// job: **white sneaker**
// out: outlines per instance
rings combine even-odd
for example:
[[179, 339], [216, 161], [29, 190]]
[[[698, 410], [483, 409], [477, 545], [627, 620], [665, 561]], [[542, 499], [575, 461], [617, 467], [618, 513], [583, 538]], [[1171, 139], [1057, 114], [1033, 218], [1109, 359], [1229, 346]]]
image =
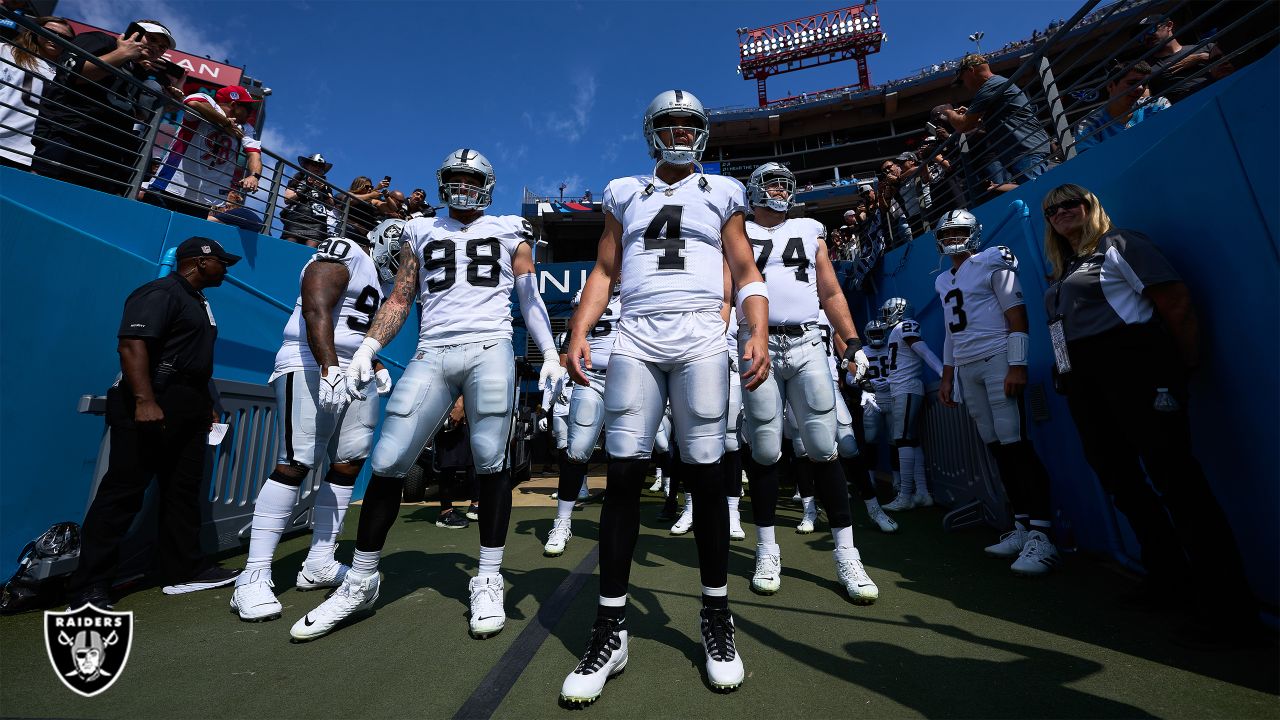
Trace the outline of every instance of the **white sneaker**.
[[336, 587], [341, 585], [350, 567], [335, 560], [318, 570], [309, 568], [305, 562], [298, 574], [296, 580], [296, 590], [305, 591]]
[[588, 488], [584, 486], [580, 491], [577, 497], [577, 501], [581, 502], [590, 500], [591, 496], [590, 492]]
[[554, 492], [550, 495], [550, 499], [554, 500], [558, 500], [559, 496], [558, 495], [558, 491], [552, 491]]
[[985, 552], [988, 556], [1004, 559], [1017, 557], [1021, 553], [1027, 538], [1027, 531], [1021, 525], [1015, 525], [1015, 529], [1002, 535], [997, 543], [985, 548]]
[[706, 668], [708, 680], [715, 689], [723, 691], [733, 690], [742, 684], [745, 674], [742, 661], [736, 650], [734, 638], [735, 630], [732, 615], [728, 609], [703, 608], [700, 612], [700, 626], [706, 659]]
[[1046, 574], [1060, 563], [1061, 559], [1057, 552], [1056, 548], [1043, 532], [1039, 530], [1031, 530], [1027, 534], [1025, 543], [1018, 557], [1011, 565], [1011, 570], [1016, 574], [1024, 576], [1038, 576]]
[[889, 516], [884, 511], [882, 507], [876, 506], [874, 510], [868, 509], [870, 519], [876, 524], [881, 531], [888, 534], [895, 533], [899, 528], [898, 524]]
[[797, 534], [809, 534], [814, 532], [817, 515], [817, 509], [815, 503], [808, 511], [806, 511], [796, 529]]
[[551, 530], [544, 548], [544, 556], [551, 557], [556, 557], [563, 554], [568, 540], [572, 537], [571, 526], [571, 518], [558, 519], [558, 518], [554, 520], [552, 531]]
[[802, 504], [802, 498], [798, 489], [797, 489], [791, 499], [794, 504]]
[[898, 495], [894, 500], [882, 506], [883, 510], [896, 511], [903, 511], [912, 509], [915, 505], [914, 497], [902, 495]]
[[934, 502], [930, 494], [926, 492], [922, 494], [916, 494], [913, 499], [914, 507], [930, 507], [934, 505]]
[[656, 493], [661, 491], [663, 486], [663, 481], [660, 470], [656, 475], [655, 482], [649, 487], [648, 491], [651, 493]]
[[483, 639], [495, 635], [504, 628], [506, 616], [503, 602], [504, 592], [504, 581], [500, 575], [475, 576], [469, 581], [470, 605], [471, 610], [469, 624], [470, 634], [477, 639]]
[[777, 592], [780, 588], [781, 573], [780, 550], [776, 544], [757, 543], [755, 570], [751, 582], [752, 590], [761, 594], [771, 595]]
[[834, 552], [838, 578], [843, 583], [850, 598], [855, 604], [866, 605], [874, 603], [878, 598], [878, 588], [868, 575], [861, 561], [858, 548], [837, 547]]
[[298, 641], [306, 641], [318, 638], [330, 632], [340, 623], [358, 612], [371, 610], [378, 599], [380, 584], [380, 574], [376, 573], [364, 578], [354, 578], [351, 573], [347, 573], [342, 583], [325, 601], [294, 624], [290, 631], [292, 638]]
[[269, 569], [260, 569], [250, 572], [242, 572], [237, 578], [230, 604], [231, 610], [237, 612], [241, 620], [249, 622], [262, 622], [277, 619], [282, 615], [282, 606], [272, 591], [273, 585]]
[[593, 625], [588, 647], [577, 667], [564, 680], [560, 694], [561, 701], [574, 706], [584, 706], [598, 699], [607, 680], [623, 671], [628, 661], [628, 632], [610, 619], [597, 619]]
[[682, 535], [687, 533], [693, 528], [693, 513], [691, 503], [686, 502], [682, 513], [670, 530], [671, 535]]
[[731, 540], [744, 540], [746, 536], [741, 524], [740, 511], [731, 511], [729, 514], [729, 536]]

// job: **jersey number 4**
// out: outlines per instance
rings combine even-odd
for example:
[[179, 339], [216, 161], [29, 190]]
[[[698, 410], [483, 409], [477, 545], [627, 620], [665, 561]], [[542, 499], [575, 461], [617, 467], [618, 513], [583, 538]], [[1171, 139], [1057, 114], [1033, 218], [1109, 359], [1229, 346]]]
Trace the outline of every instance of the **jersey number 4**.
[[[782, 252], [782, 263], [788, 268], [795, 267], [795, 279], [799, 282], [807, 283], [809, 279], [808, 269], [810, 262], [806, 255], [802, 238], [790, 238]], [[765, 277], [765, 269], [774, 246], [773, 239], [766, 238], [761, 240], [751, 239], [751, 244], [755, 247], [759, 247], [760, 251], [756, 259], [757, 268], [761, 272], [762, 278]]]
[[956, 319], [948, 325], [951, 332], [956, 333], [964, 330], [967, 326], [967, 316], [963, 309], [963, 296], [960, 288], [954, 288], [947, 293], [944, 297], [944, 301], [951, 310]]
[[[466, 253], [470, 261], [466, 270], [467, 281], [470, 285], [480, 287], [496, 287], [499, 283], [501, 271], [499, 261], [500, 244], [496, 238], [474, 239], [467, 242]], [[436, 240], [426, 244], [423, 249], [423, 268], [428, 274], [443, 268], [444, 274], [427, 282], [427, 289], [433, 293], [441, 292], [453, 286], [457, 279], [456, 244], [453, 239]], [[487, 248], [487, 253], [481, 254], [479, 248]]]
[[683, 205], [666, 205], [659, 210], [644, 232], [644, 246], [646, 250], [659, 252], [657, 268], [661, 270], [685, 270], [684, 248], [685, 242], [681, 235], [681, 224]]

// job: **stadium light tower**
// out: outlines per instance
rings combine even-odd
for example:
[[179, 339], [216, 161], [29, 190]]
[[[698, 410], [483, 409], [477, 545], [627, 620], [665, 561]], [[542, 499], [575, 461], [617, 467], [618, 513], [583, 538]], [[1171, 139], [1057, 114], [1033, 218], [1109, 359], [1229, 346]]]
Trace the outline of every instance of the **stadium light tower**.
[[766, 82], [769, 76], [852, 59], [857, 61], [859, 86], [865, 90], [871, 87], [866, 56], [879, 51], [886, 37], [880, 25], [877, 4], [873, 1], [756, 29], [738, 28], [740, 56], [738, 71], [747, 80], [756, 79], [760, 107], [768, 105]]

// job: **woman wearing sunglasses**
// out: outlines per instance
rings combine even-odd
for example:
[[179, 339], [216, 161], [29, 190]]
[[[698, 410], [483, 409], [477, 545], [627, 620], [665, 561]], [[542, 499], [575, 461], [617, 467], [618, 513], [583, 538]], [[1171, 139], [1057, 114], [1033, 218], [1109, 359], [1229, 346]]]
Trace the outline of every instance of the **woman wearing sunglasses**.
[[[0, 165], [29, 171], [34, 147], [30, 138], [34, 129], [45, 82], [52, 80], [55, 73], [55, 66], [62, 54], [62, 46], [53, 38], [38, 34], [29, 29], [23, 29], [13, 43], [0, 42]], [[74, 38], [74, 32], [68, 22], [62, 18], [47, 16], [34, 20], [43, 29], [68, 41]]]
[[1198, 613], [1180, 634], [1191, 644], [1246, 642], [1257, 622], [1256, 606], [1246, 581], [1233, 533], [1191, 449], [1187, 381], [1197, 362], [1199, 332], [1191, 297], [1179, 275], [1150, 239], [1138, 232], [1115, 227], [1095, 195], [1079, 185], [1065, 184], [1052, 189], [1043, 200], [1046, 255], [1052, 266], [1052, 282], [1044, 295], [1055, 359], [1055, 384], [1064, 392], [1088, 461], [1118, 510], [1126, 515], [1141, 545], [1147, 578], [1125, 604], [1144, 609], [1185, 606]]

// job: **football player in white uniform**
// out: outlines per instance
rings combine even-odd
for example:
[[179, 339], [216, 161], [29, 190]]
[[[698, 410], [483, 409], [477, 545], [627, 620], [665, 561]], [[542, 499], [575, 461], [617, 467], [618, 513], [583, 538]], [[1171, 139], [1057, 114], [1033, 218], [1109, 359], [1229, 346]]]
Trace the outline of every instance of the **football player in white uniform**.
[[921, 445], [921, 429], [924, 407], [924, 388], [921, 370], [926, 363], [935, 374], [942, 374], [941, 362], [920, 335], [920, 325], [913, 318], [913, 308], [908, 300], [896, 296], [886, 301], [881, 308], [881, 320], [889, 329], [887, 352], [889, 356], [889, 384], [893, 401], [892, 424], [892, 439], [900, 458], [901, 478], [897, 498], [884, 506], [886, 510], [897, 511], [930, 506], [934, 503], [928, 489], [923, 451]]
[[1002, 245], [981, 250], [981, 225], [967, 210], [953, 210], [939, 219], [936, 229], [938, 251], [952, 260], [952, 268], [939, 274], [934, 284], [947, 315], [939, 400], [954, 408], [953, 387], [958, 376], [963, 403], [995, 460], [1014, 514], [1015, 528], [985, 552], [997, 558], [1016, 558], [1010, 568], [1021, 575], [1044, 575], [1060, 561], [1050, 538], [1050, 490], [1048, 473], [1027, 437], [1024, 410], [1021, 398], [1026, 385], [1029, 349], [1028, 322], [1014, 254]]
[[[334, 559], [335, 546], [356, 479], [371, 448], [378, 410], [377, 395], [351, 401], [345, 389], [345, 368], [360, 345], [383, 298], [385, 288], [368, 246], [336, 237], [321, 243], [300, 274], [300, 293], [286, 327], [269, 382], [276, 392], [278, 432], [281, 440], [277, 466], [263, 484], [256, 498], [246, 568], [237, 578], [230, 604], [243, 621], [265, 621], [280, 618], [282, 607], [272, 590], [271, 561], [293, 511], [302, 481], [328, 458], [331, 463], [316, 495], [312, 546], [295, 582], [299, 591], [339, 586], [349, 568]], [[390, 393], [391, 377], [384, 367], [377, 372], [379, 394]]]
[[[586, 487], [587, 464], [595, 448], [604, 424], [604, 410], [605, 374], [614, 336], [614, 326], [621, 314], [620, 297], [616, 285], [602, 316], [588, 332], [588, 343], [591, 350], [593, 368], [585, 373], [592, 380], [590, 385], [572, 385], [573, 390], [567, 413], [567, 434], [565, 451], [560, 456], [560, 477], [558, 491], [557, 514], [544, 549], [544, 555], [554, 557], [563, 553], [567, 542], [572, 536], [571, 521], [575, 493], [582, 499], [581, 489]], [[580, 290], [570, 303], [575, 310], [579, 306], [582, 294]]]
[[[888, 329], [877, 317], [867, 323], [864, 333], [866, 344], [864, 348], [869, 360], [868, 372], [861, 385], [863, 392], [861, 404], [864, 434], [864, 446], [862, 450], [870, 480], [875, 482], [875, 469], [878, 465], [879, 442], [881, 438], [891, 439], [891, 429], [893, 402], [889, 381], [889, 364], [890, 356], [887, 343]], [[896, 494], [900, 486], [900, 471], [893, 469], [893, 488]], [[898, 466], [897, 450], [890, 444], [892, 466]], [[846, 377], [847, 382], [853, 382], [851, 377]]]
[[[855, 365], [855, 377], [865, 373], [868, 364], [839, 283], [827, 254], [824, 225], [808, 218], [787, 219], [796, 188], [795, 176], [784, 166], [770, 162], [759, 167], [751, 174], [747, 188], [754, 216], [745, 228], [770, 294], [768, 340], [773, 367], [770, 377], [754, 392], [743, 398], [745, 435], [749, 440], [756, 470], [749, 474], [753, 516], [757, 529], [756, 569], [750, 586], [757, 592], [771, 595], [780, 588], [780, 550], [774, 534], [783, 436], [783, 408], [789, 404], [797, 443], [803, 447], [813, 465], [815, 492], [828, 514], [834, 538], [834, 556], [837, 573], [855, 602], [873, 602], [878, 593], [866, 574], [853, 538], [848, 489], [838, 459], [837, 393], [819, 320], [823, 310], [836, 330], [834, 337], [837, 353]], [[740, 328], [738, 341], [744, 346], [754, 336], [750, 328]]]
[[398, 515], [404, 477], [418, 455], [442, 425], [459, 394], [463, 398], [481, 498], [479, 574], [469, 581], [471, 634], [478, 639], [496, 634], [505, 626], [504, 585], [500, 570], [511, 508], [510, 473], [506, 463], [514, 403], [515, 373], [509, 298], [514, 286], [527, 327], [544, 358], [539, 380], [544, 387], [562, 375], [546, 309], [538, 292], [528, 222], [516, 216], [486, 216], [495, 183], [492, 167], [482, 154], [466, 148], [450, 152], [437, 171], [440, 198], [450, 208], [447, 217], [417, 218], [406, 222], [395, 286], [375, 316], [370, 329], [347, 369], [347, 391], [359, 397], [372, 376], [372, 358], [401, 328], [418, 298], [421, 321], [417, 351], [388, 402], [380, 438], [372, 451], [372, 475], [363, 502], [353, 563], [343, 583], [327, 600], [292, 627], [293, 638], [303, 641], [321, 636], [354, 613], [372, 608], [379, 592], [378, 562], [388, 533]]
[[725, 260], [739, 289], [739, 312], [747, 318], [755, 337], [743, 345], [744, 359], [751, 368], [743, 379], [751, 391], [767, 377], [767, 290], [754, 263], [744, 229], [746, 201], [743, 185], [729, 176], [704, 175], [697, 164], [708, 138], [708, 117], [699, 100], [687, 91], [673, 90], [658, 94], [644, 114], [643, 135], [657, 164], [653, 174], [615, 179], [604, 190], [605, 228], [598, 246], [598, 256], [570, 325], [568, 368], [581, 385], [591, 384], [583, 370], [594, 368], [587, 335], [606, 309], [613, 283], [621, 277], [621, 313], [608, 366], [605, 398], [606, 448], [610, 457], [607, 489], [600, 520], [600, 594], [597, 616], [585, 654], [561, 687], [562, 702], [585, 704], [598, 698], [608, 676], [621, 671], [628, 660], [624, 616], [630, 568], [639, 530], [639, 495], [665, 404], [670, 398], [674, 442], [679, 448], [684, 479], [693, 492], [702, 592], [701, 630], [709, 682], [718, 689], [735, 689], [744, 679], [743, 665], [734, 645], [734, 625], [727, 601], [728, 516], [720, 464], [725, 447], [728, 376], [725, 359], [724, 266]]

